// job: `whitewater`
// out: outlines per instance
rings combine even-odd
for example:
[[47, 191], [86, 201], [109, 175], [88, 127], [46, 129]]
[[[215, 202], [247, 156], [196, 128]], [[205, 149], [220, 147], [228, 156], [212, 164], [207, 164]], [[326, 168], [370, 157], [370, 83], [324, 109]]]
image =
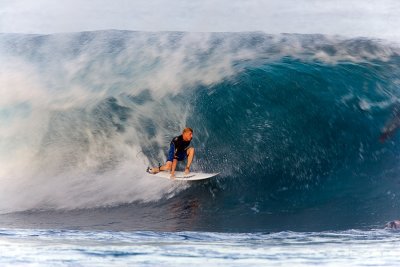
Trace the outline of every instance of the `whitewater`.
[[[258, 266], [291, 264], [297, 266], [319, 263], [323, 265], [363, 265], [366, 253], [372, 266], [396, 266], [398, 235], [396, 231], [383, 229], [387, 222], [399, 218], [399, 138], [395, 131], [398, 123], [400, 72], [399, 45], [381, 39], [355, 38], [317, 34], [268, 34], [261, 32], [223, 33], [149, 32], [107, 30], [43, 35], [37, 34], [0, 34], [0, 233], [0, 249], [9, 251], [0, 256], [2, 265], [98, 266], [111, 264], [149, 266], [177, 266], [189, 263], [200, 265]], [[196, 150], [192, 171], [222, 173], [214, 179], [196, 183], [174, 182], [147, 175], [146, 166], [165, 162], [169, 142], [187, 126], [194, 129], [193, 144]], [[391, 126], [394, 131], [385, 141], [379, 138]]]

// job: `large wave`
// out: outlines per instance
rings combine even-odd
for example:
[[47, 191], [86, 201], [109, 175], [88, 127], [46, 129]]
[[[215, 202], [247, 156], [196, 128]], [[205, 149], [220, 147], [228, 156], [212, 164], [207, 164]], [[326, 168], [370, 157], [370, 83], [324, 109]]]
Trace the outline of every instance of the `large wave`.
[[[209, 206], [204, 206], [205, 212], [217, 212], [266, 215], [308, 209], [355, 209], [366, 216], [388, 207], [386, 214], [398, 206], [398, 137], [394, 136], [384, 143], [379, 143], [379, 136], [398, 104], [399, 90], [399, 55], [397, 47], [381, 40], [355, 39], [318, 35], [269, 35], [262, 33], [152, 33], [117, 31], [102, 31], [67, 34], [40, 35], [0, 34], [0, 120], [0, 209], [1, 213], [27, 210], [93, 208], [140, 202], [160, 202], [172, 197], [181, 198], [211, 192], [206, 198], [212, 199]], [[197, 150], [193, 170], [222, 172], [219, 178], [210, 183], [190, 185], [157, 180], [144, 174], [145, 166], [165, 160], [165, 153], [170, 139], [179, 133], [185, 125], [194, 128], [194, 145]]]

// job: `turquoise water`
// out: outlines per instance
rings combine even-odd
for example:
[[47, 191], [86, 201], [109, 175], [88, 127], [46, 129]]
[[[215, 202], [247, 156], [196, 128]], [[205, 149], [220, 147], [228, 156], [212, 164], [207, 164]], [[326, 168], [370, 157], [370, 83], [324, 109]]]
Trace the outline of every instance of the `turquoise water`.
[[[99, 31], [48, 35], [0, 34], [0, 199], [1, 257], [2, 265], [95, 266], [118, 264], [128, 266], [226, 265], [230, 266], [303, 265], [395, 266], [398, 248], [398, 232], [382, 230], [387, 222], [399, 218], [399, 138], [396, 131], [399, 126], [399, 107], [400, 55], [398, 47], [383, 40], [317, 35], [269, 35], [261, 32], [243, 33], [211, 33]], [[147, 167], [164, 161], [170, 140], [186, 126], [193, 127], [196, 154], [192, 170], [203, 172], [221, 172], [216, 178], [196, 183], [178, 183], [150, 176], [145, 171]], [[391, 135], [383, 142], [380, 137], [385, 130], [392, 129]]]

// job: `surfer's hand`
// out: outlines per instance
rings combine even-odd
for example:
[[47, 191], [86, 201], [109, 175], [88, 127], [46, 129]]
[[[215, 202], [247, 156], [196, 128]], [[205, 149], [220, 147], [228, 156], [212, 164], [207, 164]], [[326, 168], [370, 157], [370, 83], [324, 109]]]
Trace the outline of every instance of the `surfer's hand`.
[[185, 172], [184, 172], [186, 175], [190, 173], [190, 171], [189, 167], [186, 167], [185, 170]]

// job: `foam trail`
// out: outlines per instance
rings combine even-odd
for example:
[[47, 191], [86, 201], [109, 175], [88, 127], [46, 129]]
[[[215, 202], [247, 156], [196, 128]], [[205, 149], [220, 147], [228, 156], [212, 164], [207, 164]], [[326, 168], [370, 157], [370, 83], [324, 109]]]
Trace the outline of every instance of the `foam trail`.
[[[164, 161], [164, 150], [170, 139], [184, 127], [190, 107], [184, 97], [178, 96], [182, 91], [199, 84], [209, 85], [233, 74], [232, 63], [242, 52], [224, 54], [225, 47], [215, 53], [209, 49], [213, 45], [208, 34], [197, 35], [169, 34], [127, 34], [116, 32], [100, 32], [46, 36], [2, 36], [1, 55], [4, 60], [0, 70], [1, 93], [0, 156], [2, 167], [0, 172], [1, 198], [0, 212], [6, 212], [33, 209], [62, 209], [85, 208], [114, 205], [136, 201], [152, 201], [172, 195], [177, 189], [169, 183], [149, 179], [144, 172], [149, 156], [154, 160]], [[180, 185], [179, 190], [186, 188]]]

